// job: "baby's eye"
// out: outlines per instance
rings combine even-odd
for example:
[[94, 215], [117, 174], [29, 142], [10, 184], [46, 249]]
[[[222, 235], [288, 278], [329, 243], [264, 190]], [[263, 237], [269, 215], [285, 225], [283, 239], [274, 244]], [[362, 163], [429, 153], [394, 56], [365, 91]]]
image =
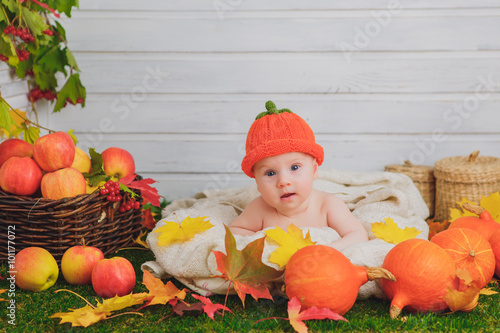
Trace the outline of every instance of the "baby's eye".
[[299, 169], [301, 167], [298, 165], [292, 165], [291, 168], [292, 171], [295, 171]]
[[265, 175], [270, 177], [275, 175], [275, 172], [273, 171], [267, 171], [265, 174]]

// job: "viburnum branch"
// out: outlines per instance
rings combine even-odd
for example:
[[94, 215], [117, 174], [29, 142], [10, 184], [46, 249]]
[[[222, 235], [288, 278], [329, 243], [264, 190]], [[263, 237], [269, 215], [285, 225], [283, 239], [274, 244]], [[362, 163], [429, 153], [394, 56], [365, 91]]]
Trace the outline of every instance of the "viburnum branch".
[[[53, 133], [57, 131], [52, 130], [41, 125], [36, 122], [32, 122], [32, 121], [26, 118], [16, 111], [1, 95], [1, 92], [0, 94], [0, 100], [4, 102], [9, 108], [12, 111], [19, 117], [25, 121], [26, 121], [38, 128], [48, 131], [49, 133]], [[37, 120], [38, 122], [38, 118], [37, 116]]]

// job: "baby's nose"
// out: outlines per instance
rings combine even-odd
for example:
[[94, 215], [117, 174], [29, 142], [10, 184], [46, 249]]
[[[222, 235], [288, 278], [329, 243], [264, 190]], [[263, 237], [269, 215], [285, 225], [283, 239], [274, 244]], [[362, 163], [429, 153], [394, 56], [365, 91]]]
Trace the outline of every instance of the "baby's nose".
[[289, 178], [285, 175], [280, 175], [278, 178], [278, 186], [281, 187], [287, 186], [291, 184], [290, 183]]

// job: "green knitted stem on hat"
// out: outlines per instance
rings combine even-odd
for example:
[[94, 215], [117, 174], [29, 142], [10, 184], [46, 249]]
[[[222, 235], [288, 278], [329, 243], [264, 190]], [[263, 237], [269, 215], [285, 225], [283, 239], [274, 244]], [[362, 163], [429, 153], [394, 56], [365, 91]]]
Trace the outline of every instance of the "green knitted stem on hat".
[[267, 111], [261, 112], [256, 118], [256, 120], [261, 118], [267, 115], [275, 114], [279, 114], [284, 112], [293, 113], [292, 111], [286, 108], [285, 108], [278, 110], [273, 102], [269, 100], [269, 101], [266, 102], [265, 106]]

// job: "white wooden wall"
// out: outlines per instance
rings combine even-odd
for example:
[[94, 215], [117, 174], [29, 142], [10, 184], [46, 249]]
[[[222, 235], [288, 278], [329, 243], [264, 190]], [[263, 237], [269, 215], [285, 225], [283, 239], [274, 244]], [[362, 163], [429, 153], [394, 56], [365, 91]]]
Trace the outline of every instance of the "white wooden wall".
[[329, 1], [265, 0], [160, 0], [142, 1], [120, 0], [94, 1], [80, 1], [80, 10], [64, 22], [70, 46], [82, 71], [81, 77], [87, 89], [87, 104], [85, 108], [68, 108], [57, 114], [41, 112], [42, 123], [55, 130], [75, 129], [82, 147], [94, 146], [99, 152], [112, 145], [128, 149], [136, 158], [139, 174], [159, 180], [157, 187], [168, 200], [190, 196], [199, 190], [240, 186], [252, 181], [240, 171], [246, 132], [257, 114], [263, 110], [266, 100], [273, 100], [279, 108], [286, 107], [300, 115], [309, 123], [326, 152], [324, 167], [365, 171], [383, 170], [384, 166], [409, 160], [416, 164], [430, 165], [444, 157], [468, 154], [479, 148], [482, 155], [500, 156], [500, 1], [432, 0], [417, 1], [389, 0]]

